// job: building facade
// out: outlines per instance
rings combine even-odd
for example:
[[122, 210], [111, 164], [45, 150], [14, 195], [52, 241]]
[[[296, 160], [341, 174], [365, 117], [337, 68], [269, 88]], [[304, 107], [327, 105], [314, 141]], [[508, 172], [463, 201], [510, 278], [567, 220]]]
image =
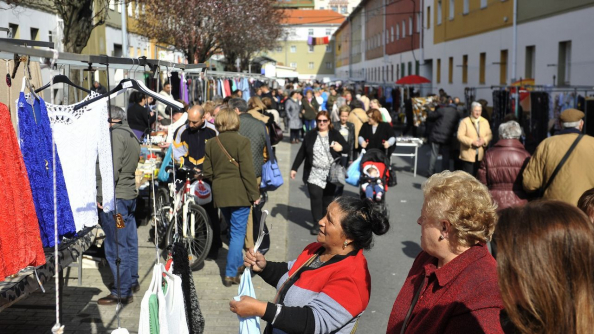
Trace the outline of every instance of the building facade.
[[359, 0], [315, 0], [315, 9], [328, 9], [346, 16], [350, 15], [355, 9], [361, 1]]
[[[344, 16], [329, 10], [287, 10], [285, 19], [283, 23], [284, 29], [283, 38], [278, 41], [277, 45], [274, 49], [266, 51], [264, 55], [275, 60], [278, 65], [294, 68], [299, 79], [308, 80], [330, 78], [334, 77], [334, 65], [335, 61], [334, 50], [334, 42], [330, 41], [335, 31], [344, 20]], [[329, 44], [320, 44], [310, 43], [310, 40], [324, 38], [328, 40]]]

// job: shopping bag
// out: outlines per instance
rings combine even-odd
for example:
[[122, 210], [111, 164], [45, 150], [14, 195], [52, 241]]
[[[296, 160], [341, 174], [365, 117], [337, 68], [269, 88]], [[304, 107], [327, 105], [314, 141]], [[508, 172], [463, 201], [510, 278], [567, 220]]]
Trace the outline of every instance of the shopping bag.
[[347, 177], [346, 182], [351, 185], [356, 186], [358, 186], [360, 177], [361, 175], [360, 166], [362, 157], [365, 153], [365, 152], [364, 148], [361, 152], [361, 153], [357, 159], [350, 165], [347, 171]]
[[273, 191], [283, 185], [284, 181], [281, 174], [276, 160], [275, 155], [270, 142], [270, 137], [266, 133], [266, 142], [269, 159], [262, 167], [262, 174], [260, 188], [266, 191]]
[[165, 156], [162, 161], [160, 169], [157, 177], [159, 181], [164, 182], [168, 182], [169, 178], [169, 174], [166, 169], [170, 164], [172, 160], [172, 151], [173, 145], [171, 145], [167, 151]]

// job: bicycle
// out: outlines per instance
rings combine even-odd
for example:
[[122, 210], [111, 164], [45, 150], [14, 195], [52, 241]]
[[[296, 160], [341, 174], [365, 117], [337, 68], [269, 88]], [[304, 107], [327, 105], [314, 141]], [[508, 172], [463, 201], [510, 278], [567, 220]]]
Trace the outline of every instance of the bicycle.
[[166, 235], [163, 241], [158, 243], [160, 247], [166, 249], [175, 242], [181, 242], [188, 252], [190, 266], [191, 270], [196, 270], [204, 261], [210, 249], [212, 242], [213, 232], [209, 222], [209, 217], [205, 210], [196, 202], [196, 198], [190, 189], [199, 181], [192, 181], [197, 172], [193, 170], [185, 168], [179, 168], [180, 174], [185, 174], [185, 181], [183, 187], [177, 192], [176, 185], [172, 182], [167, 185], [168, 191], [161, 187], [157, 191], [155, 196], [157, 216], [155, 218], [155, 222], [159, 235]]

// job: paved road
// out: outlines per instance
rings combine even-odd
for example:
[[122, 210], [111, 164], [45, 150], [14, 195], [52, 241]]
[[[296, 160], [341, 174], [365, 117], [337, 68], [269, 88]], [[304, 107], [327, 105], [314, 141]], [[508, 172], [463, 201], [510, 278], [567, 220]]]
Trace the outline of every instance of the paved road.
[[[406, 277], [414, 259], [420, 251], [420, 230], [416, 222], [421, 210], [423, 199], [421, 185], [427, 178], [421, 176], [413, 177], [412, 168], [412, 159], [394, 157], [393, 162], [398, 167], [398, 186], [390, 189], [386, 196], [387, 206], [389, 210], [391, 227], [388, 233], [375, 239], [374, 247], [365, 253], [368, 263], [372, 281], [372, 290], [370, 303], [359, 324], [358, 333], [385, 333], [390, 312], [395, 299]], [[298, 176], [289, 182], [290, 187], [288, 211], [289, 215], [288, 230], [288, 259], [294, 259], [307, 244], [315, 241], [316, 237], [310, 235], [309, 229], [312, 225], [309, 200], [306, 189], [301, 180], [303, 165], [299, 170]], [[429, 149], [425, 147], [419, 150], [419, 171], [424, 172], [428, 161], [427, 153]], [[344, 195], [356, 196], [358, 188], [347, 185]], [[295, 157], [300, 145], [292, 145], [291, 160]]]

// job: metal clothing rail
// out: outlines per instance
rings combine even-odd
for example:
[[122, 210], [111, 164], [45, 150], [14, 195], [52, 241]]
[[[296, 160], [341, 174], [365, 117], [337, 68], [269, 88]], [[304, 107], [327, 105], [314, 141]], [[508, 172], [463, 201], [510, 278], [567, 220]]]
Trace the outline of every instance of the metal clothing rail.
[[236, 72], [218, 71], [207, 71], [205, 76], [226, 77], [233, 77], [231, 78], [242, 77], [265, 79], [274, 80], [277, 78], [273, 78], [267, 77], [261, 74], [251, 73]]
[[[84, 66], [85, 68], [89, 66], [104, 67], [108, 64], [111, 69], [123, 69], [128, 70], [136, 66], [140, 67], [147, 66], [153, 68], [157, 67], [161, 70], [173, 71], [177, 69], [189, 72], [204, 72], [206, 69], [206, 64], [186, 64], [145, 58], [147, 57], [133, 58], [114, 57], [105, 55], [89, 55], [61, 52], [57, 64], [65, 65]], [[12, 41], [8, 42], [0, 39], [0, 59], [13, 59], [13, 54], [26, 55], [33, 57], [42, 57], [41, 62], [45, 64], [49, 64], [49, 59], [53, 58], [53, 51], [49, 50], [43, 50], [15, 45]]]

